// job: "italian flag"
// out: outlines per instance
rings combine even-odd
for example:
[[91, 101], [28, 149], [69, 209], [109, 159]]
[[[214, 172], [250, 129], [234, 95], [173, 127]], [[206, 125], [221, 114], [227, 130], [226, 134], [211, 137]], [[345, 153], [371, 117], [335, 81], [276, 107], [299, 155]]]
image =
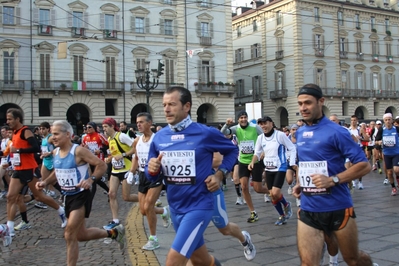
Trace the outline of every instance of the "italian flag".
[[73, 90], [86, 90], [86, 82], [80, 81], [74, 81], [72, 84]]

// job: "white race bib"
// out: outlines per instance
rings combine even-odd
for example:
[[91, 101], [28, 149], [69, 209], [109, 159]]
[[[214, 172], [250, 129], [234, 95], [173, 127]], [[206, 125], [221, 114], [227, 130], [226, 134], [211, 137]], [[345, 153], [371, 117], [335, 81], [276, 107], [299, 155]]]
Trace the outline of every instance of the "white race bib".
[[266, 156], [264, 159], [265, 168], [268, 169], [276, 169], [278, 165], [278, 160], [280, 159], [276, 156]]
[[241, 153], [244, 154], [253, 154], [254, 152], [254, 145], [255, 145], [253, 140], [248, 140], [244, 141], [241, 141], [239, 145]]
[[125, 165], [123, 157], [120, 161], [119, 159], [119, 161], [114, 159], [113, 157], [112, 160], [112, 165], [114, 169], [115, 170], [119, 170], [125, 168]]
[[302, 193], [303, 193], [310, 196], [315, 195], [330, 194], [330, 189], [322, 188], [318, 188], [313, 184], [312, 179], [309, 175], [316, 174], [320, 174], [328, 176], [328, 172], [327, 161], [307, 161], [303, 162], [299, 162], [298, 170], [299, 180], [300, 184], [302, 188]]
[[21, 165], [20, 154], [18, 153], [13, 153], [13, 165], [15, 166], [19, 166]]
[[76, 184], [77, 186], [78, 182], [79, 184], [76, 170], [75, 168], [73, 169], [55, 169], [55, 172], [57, 180], [62, 190], [68, 191], [77, 190]]
[[166, 176], [166, 182], [170, 184], [182, 185], [186, 185], [195, 184], [196, 171], [195, 154], [195, 150], [184, 150], [180, 151], [167, 151], [163, 152], [162, 165], [163, 174]]
[[49, 152], [48, 146], [41, 146], [41, 149], [42, 153], [46, 153]]
[[396, 144], [396, 140], [395, 136], [383, 136], [383, 145], [387, 147], [394, 147]]

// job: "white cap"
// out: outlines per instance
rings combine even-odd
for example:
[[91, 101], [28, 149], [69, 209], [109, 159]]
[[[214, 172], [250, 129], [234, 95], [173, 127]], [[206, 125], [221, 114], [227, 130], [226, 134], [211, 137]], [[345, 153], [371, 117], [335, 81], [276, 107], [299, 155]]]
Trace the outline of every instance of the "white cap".
[[379, 119], [378, 121], [377, 119], [376, 124], [382, 124], [382, 123]]

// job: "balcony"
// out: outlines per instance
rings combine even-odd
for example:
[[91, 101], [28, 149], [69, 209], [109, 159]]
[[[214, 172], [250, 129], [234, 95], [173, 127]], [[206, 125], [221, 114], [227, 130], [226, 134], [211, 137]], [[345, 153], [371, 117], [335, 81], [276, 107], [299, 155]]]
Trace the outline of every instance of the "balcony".
[[71, 31], [72, 37], [84, 37], [85, 35], [85, 28], [73, 27], [72, 26]]
[[106, 39], [117, 39], [117, 31], [115, 30], [103, 30], [103, 38]]
[[49, 25], [37, 25], [38, 29], [38, 35], [47, 36], [51, 36], [53, 35], [53, 31], [52, 30], [53, 26]]
[[364, 61], [364, 54], [362, 53], [356, 53], [356, 60], [360, 61]]
[[348, 52], [346, 51], [340, 51], [340, 58], [343, 59], [348, 59]]
[[278, 50], [280, 51], [276, 51], [275, 54], [275, 59], [278, 60], [285, 58], [284, 57], [284, 50]]
[[387, 63], [393, 63], [393, 56], [388, 56], [386, 57]]
[[281, 89], [283, 90], [278, 90], [270, 91], [270, 99], [274, 100], [283, 99], [283, 100], [287, 98], [288, 96], [288, 91], [285, 89]]
[[203, 93], [212, 93], [218, 95], [216, 96], [220, 96], [222, 94], [228, 94], [230, 98], [231, 97], [234, 95], [235, 91], [235, 86], [229, 85], [210, 85], [210, 86], [202, 84], [199, 84], [195, 86], [195, 90], [197, 94], [197, 95], [201, 95]]
[[[372, 92], [371, 90], [361, 89], [337, 89], [337, 96], [355, 98], [368, 98], [372, 97]], [[335, 95], [331, 95], [329, 96], [333, 96]]]
[[24, 91], [25, 81], [14, 81], [4, 80], [0, 80], [0, 96], [4, 91], [13, 92], [18, 92], [20, 96], [23, 92]]
[[68, 91], [71, 96], [76, 91], [88, 91], [90, 96], [91, 93], [96, 91], [105, 94], [105, 91], [122, 91], [124, 88], [123, 82], [115, 82], [93, 81], [84, 81], [58, 80], [34, 80], [33, 85], [33, 89], [36, 96], [40, 92], [54, 92], [55, 96], [61, 91]]
[[318, 57], [324, 57], [324, 49], [317, 48], [316, 50], [315, 48], [315, 56]]
[[374, 98], [389, 98], [398, 99], [399, 97], [399, 91], [385, 90], [373, 90], [372, 93]]
[[207, 37], [201, 36], [200, 39], [200, 45], [205, 46], [211, 46], [212, 44], [212, 39], [211, 37]]
[[377, 54], [373, 54], [372, 57], [372, 62], [379, 62], [379, 55]]

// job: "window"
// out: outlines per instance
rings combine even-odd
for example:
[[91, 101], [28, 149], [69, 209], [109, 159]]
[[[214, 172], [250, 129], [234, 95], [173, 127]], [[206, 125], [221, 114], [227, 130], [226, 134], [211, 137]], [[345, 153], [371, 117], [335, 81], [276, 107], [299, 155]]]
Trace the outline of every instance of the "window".
[[364, 84], [365, 86], [364, 81], [365, 81], [364, 76], [364, 72], [360, 71], [357, 71], [356, 74], [355, 83], [356, 81], [356, 89], [364, 89]]
[[341, 73], [341, 88], [344, 89], [348, 89], [349, 87], [349, 72], [346, 70], [342, 70]]
[[275, 72], [275, 90], [281, 91], [281, 90], [285, 89], [285, 72], [284, 70], [280, 70], [280, 71]]
[[144, 70], [146, 68], [146, 64], [145, 63], [146, 59], [144, 58], [137, 58], [136, 61], [136, 70]]
[[261, 56], [261, 47], [259, 43], [251, 45], [251, 59], [257, 58]]
[[84, 25], [83, 20], [84, 22], [83, 17], [83, 12], [79, 12], [73, 11], [73, 27], [79, 28], [83, 28], [83, 23]]
[[73, 60], [74, 81], [84, 81], [84, 75], [83, 77], [84, 70], [84, 66], [83, 61], [84, 59], [82, 55], [74, 55]]
[[315, 71], [315, 81], [318, 86], [323, 88], [323, 87], [325, 88], [327, 84], [326, 81], [326, 70], [322, 68], [316, 68]]
[[3, 6], [3, 24], [8, 25], [13, 25], [15, 24], [14, 13], [14, 7]]
[[114, 15], [112, 14], [105, 14], [104, 19], [104, 26], [105, 28], [103, 29], [109, 30], [113, 30], [115, 29], [114, 24]]
[[360, 40], [356, 40], [356, 50], [357, 54], [361, 54], [362, 52], [362, 41]]
[[255, 19], [253, 22], [253, 31], [256, 32], [257, 30], [257, 22]]
[[390, 24], [389, 19], [385, 19], [385, 30], [387, 34], [390, 30]]
[[136, 17], [135, 20], [135, 32], [138, 33], [144, 33], [144, 18], [142, 17]]
[[241, 26], [238, 26], [237, 29], [237, 37], [241, 37]]
[[378, 41], [371, 41], [372, 49], [372, 55], [379, 55], [379, 45]]
[[202, 61], [201, 70], [202, 75], [201, 77], [201, 81], [206, 83], [212, 81], [211, 78], [210, 62], [208, 61]]
[[394, 90], [394, 77], [393, 73], [387, 73], [386, 76], [386, 90]]
[[375, 90], [380, 90], [379, 85], [379, 73], [372, 73], [372, 89]]
[[245, 94], [244, 79], [239, 79], [241, 80], [237, 80], [236, 84], [237, 88], [237, 96], [244, 96]]
[[314, 44], [316, 49], [322, 49], [322, 35], [320, 34], [315, 34], [315, 42]]
[[173, 35], [173, 22], [174, 21], [165, 19], [164, 22], [164, 34], [167, 35]]
[[283, 37], [281, 36], [277, 37], [276, 36], [277, 46], [277, 51], [282, 51], [283, 49]]
[[252, 91], [253, 99], [256, 100], [260, 99], [261, 93], [261, 77], [259, 76], [254, 76], [256, 77], [252, 77]]
[[210, 37], [209, 27], [209, 23], [205, 22], [201, 22], [201, 37]]
[[203, 7], [208, 7], [209, 5], [209, 4], [208, 0], [204, 0], [200, 1], [200, 6]]
[[115, 116], [116, 114], [115, 109], [116, 111], [117, 99], [105, 99], [105, 115], [108, 116]]
[[338, 26], [343, 26], [344, 25], [343, 20], [343, 12], [339, 11], [337, 15], [338, 19]]
[[42, 25], [51, 25], [50, 20], [50, 10], [48, 9], [40, 9], [39, 12], [39, 24]]
[[171, 5], [172, 4], [172, 0], [164, 0], [164, 4], [168, 4]]
[[318, 22], [316, 23], [320, 22], [320, 16], [319, 9], [320, 8], [316, 7], [314, 9], [314, 22]]
[[359, 14], [355, 14], [355, 25], [356, 29], [361, 29], [360, 24], [360, 18]]
[[235, 51], [235, 61], [236, 63], [240, 62], [244, 60], [243, 51], [243, 49], [241, 48], [236, 50]]
[[374, 18], [373, 15], [370, 19], [370, 24], [372, 32], [374, 30], [376, 30], [375, 16]]
[[50, 54], [40, 54], [40, 84], [41, 88], [50, 88]]
[[282, 16], [281, 11], [277, 11], [276, 14], [276, 23], [277, 25], [281, 25], [282, 23]]
[[105, 78], [107, 89], [111, 89], [115, 88], [116, 77], [115, 68], [115, 57], [106, 57], [105, 68], [106, 66], [106, 78]]
[[166, 59], [165, 62], [165, 82], [168, 84], [170, 84], [175, 82], [174, 75], [174, 60], [172, 59]]
[[14, 52], [9, 53], [8, 51], [4, 51], [3, 54], [3, 67], [4, 71], [3, 74], [4, 84], [14, 84], [14, 80], [15, 64]]
[[39, 99], [38, 102], [39, 112], [39, 116], [51, 116], [52, 100], [53, 99]]
[[348, 50], [348, 39], [344, 37], [340, 37], [339, 41], [340, 57], [341, 58], [347, 58]]
[[391, 44], [392, 43], [388, 42], [386, 44], [386, 55], [388, 56], [392, 56], [392, 53]]

